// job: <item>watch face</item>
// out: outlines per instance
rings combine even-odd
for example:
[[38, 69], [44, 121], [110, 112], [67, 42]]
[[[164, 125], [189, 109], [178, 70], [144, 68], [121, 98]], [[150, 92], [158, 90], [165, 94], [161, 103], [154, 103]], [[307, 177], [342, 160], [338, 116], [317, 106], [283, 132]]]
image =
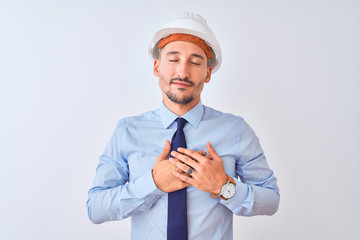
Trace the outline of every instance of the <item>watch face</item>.
[[236, 188], [234, 184], [230, 183], [224, 185], [221, 191], [221, 195], [225, 198], [228, 199], [232, 197], [233, 195], [234, 197], [235, 192], [235, 188]]

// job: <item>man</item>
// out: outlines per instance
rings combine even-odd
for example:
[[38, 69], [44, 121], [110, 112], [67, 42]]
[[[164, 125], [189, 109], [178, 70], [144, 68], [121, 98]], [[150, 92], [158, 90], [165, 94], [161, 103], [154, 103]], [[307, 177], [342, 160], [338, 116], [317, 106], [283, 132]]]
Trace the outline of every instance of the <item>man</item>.
[[149, 51], [154, 60], [153, 74], [158, 77], [163, 99], [160, 109], [120, 120], [110, 141], [100, 159], [93, 185], [90, 190], [87, 204], [89, 217], [95, 223], [117, 220], [132, 216], [132, 239], [233, 239], [232, 222], [233, 214], [246, 216], [259, 215], [272, 215], [277, 211], [279, 200], [278, 188], [273, 173], [269, 168], [255, 133], [241, 117], [223, 113], [202, 105], [200, 98], [204, 84], [210, 81], [212, 72], [216, 71], [221, 63], [221, 51], [213, 33], [202, 17], [196, 14], [183, 13], [158, 31], [153, 38]]

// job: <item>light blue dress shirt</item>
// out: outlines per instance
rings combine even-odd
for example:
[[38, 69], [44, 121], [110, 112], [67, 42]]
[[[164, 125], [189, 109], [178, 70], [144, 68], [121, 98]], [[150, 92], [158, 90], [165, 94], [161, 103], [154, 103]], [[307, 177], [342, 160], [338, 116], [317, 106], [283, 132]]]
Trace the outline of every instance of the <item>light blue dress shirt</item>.
[[[168, 194], [158, 189], [155, 184], [152, 177], [152, 169], [156, 159], [162, 151], [166, 140], [170, 141], [176, 130], [176, 124], [175, 120], [178, 116], [170, 111], [163, 104], [159, 109], [134, 117], [130, 117], [120, 120], [104, 153], [100, 157], [94, 181], [88, 195], [87, 205], [89, 218], [95, 223], [102, 223], [106, 221], [120, 220], [131, 216], [132, 227], [131, 232], [132, 239], [140, 240], [149, 239], [161, 240], [166, 239]], [[205, 106], [200, 101], [197, 105], [183, 116], [189, 122], [184, 126], [184, 131], [188, 148], [196, 151], [206, 150], [206, 143], [210, 142], [217, 153], [223, 159], [225, 172], [236, 181], [236, 195], [228, 200], [214, 199], [210, 197], [209, 193], [199, 190], [192, 186], [187, 187], [188, 229], [189, 240], [200, 239], [233, 239], [233, 214], [246, 216], [261, 215], [272, 215], [277, 211], [279, 200], [279, 192], [273, 172], [269, 167], [258, 140], [254, 132], [241, 117], [230, 114], [226, 114]]]

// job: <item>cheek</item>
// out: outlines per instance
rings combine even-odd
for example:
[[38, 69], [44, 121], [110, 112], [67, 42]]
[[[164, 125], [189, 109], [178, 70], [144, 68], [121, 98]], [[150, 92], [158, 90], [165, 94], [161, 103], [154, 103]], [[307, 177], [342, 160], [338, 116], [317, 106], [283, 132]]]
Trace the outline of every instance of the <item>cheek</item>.
[[202, 92], [204, 85], [204, 81], [203, 81], [199, 83], [196, 88], [198, 90], [196, 91]]
[[171, 71], [171, 66], [169, 66], [169, 64], [165, 61], [160, 61], [159, 64], [159, 68], [158, 66], [159, 73], [161, 73], [163, 75], [169, 74], [167, 73]]
[[207, 68], [199, 70], [193, 72], [193, 76], [197, 78], [195, 79], [202, 79], [204, 83], [206, 81], [208, 74]]
[[166, 85], [173, 76], [172, 75], [172, 70], [169, 66], [165, 65], [160, 65], [158, 69], [159, 69], [159, 81]]
[[168, 85], [168, 81], [166, 81], [166, 80], [160, 73], [159, 80], [159, 85], [160, 89], [164, 91], [165, 90], [167, 89], [169, 84]]

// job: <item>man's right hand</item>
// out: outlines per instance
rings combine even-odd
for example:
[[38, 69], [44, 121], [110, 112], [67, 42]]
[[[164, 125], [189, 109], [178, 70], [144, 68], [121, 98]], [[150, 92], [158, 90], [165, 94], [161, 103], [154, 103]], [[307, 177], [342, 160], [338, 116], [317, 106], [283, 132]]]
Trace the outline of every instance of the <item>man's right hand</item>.
[[157, 159], [155, 163], [152, 171], [152, 175], [157, 188], [165, 192], [172, 192], [186, 187], [190, 185], [176, 177], [172, 174], [173, 171], [177, 171], [181, 172], [181, 170], [179, 169], [170, 162], [169, 163], [168, 157], [171, 149], [171, 145], [169, 141], [167, 139], [165, 145], [165, 146], [162, 152]]

